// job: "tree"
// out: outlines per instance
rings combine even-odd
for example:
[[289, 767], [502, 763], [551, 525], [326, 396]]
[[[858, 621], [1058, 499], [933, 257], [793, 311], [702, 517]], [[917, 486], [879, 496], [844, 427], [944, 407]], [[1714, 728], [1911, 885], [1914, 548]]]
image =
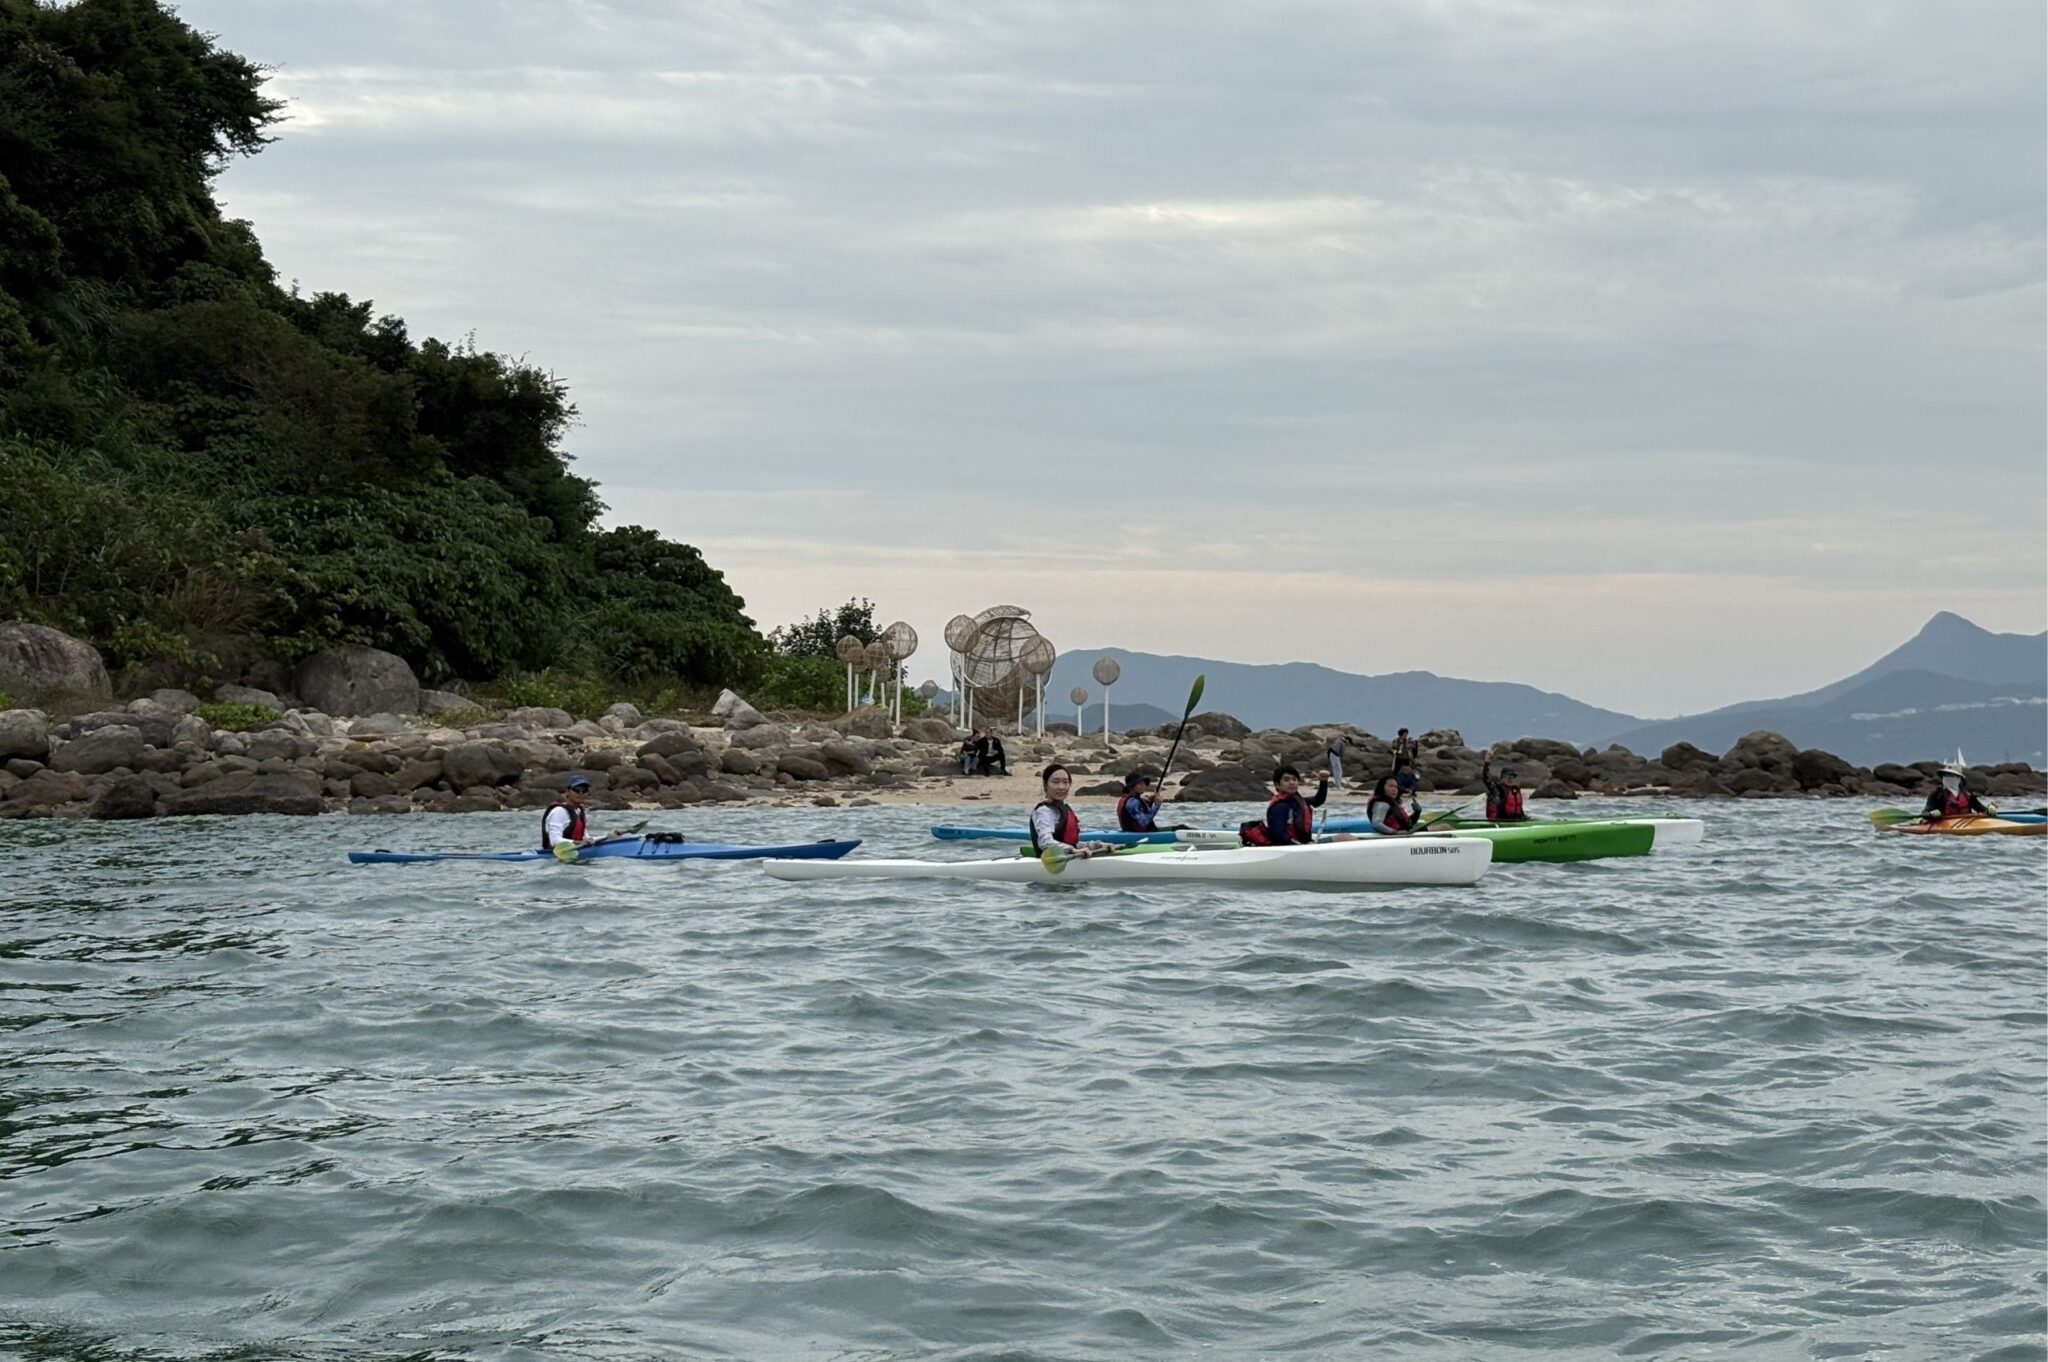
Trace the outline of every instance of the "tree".
[[814, 617], [776, 628], [767, 635], [770, 646], [779, 654], [786, 657], [815, 657], [836, 658], [836, 645], [840, 638], [849, 635], [857, 637], [865, 644], [873, 642], [880, 634], [874, 620], [875, 604], [864, 597], [850, 599], [836, 610], [821, 608]]

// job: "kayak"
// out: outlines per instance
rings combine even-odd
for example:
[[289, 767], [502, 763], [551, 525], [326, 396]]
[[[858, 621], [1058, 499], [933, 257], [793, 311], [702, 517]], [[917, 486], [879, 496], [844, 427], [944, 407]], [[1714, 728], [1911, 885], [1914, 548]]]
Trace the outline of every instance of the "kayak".
[[[1505, 823], [1480, 820], [1440, 820], [1430, 825], [1436, 831], [1479, 832], [1490, 829], [1573, 828], [1585, 830], [1648, 827], [1653, 833], [1650, 850], [1670, 850], [1698, 845], [1703, 841], [1705, 830], [1703, 819], [1665, 817], [1586, 820], [1525, 820]], [[1361, 817], [1329, 818], [1324, 825], [1327, 832], [1370, 833], [1370, 821]], [[1604, 855], [1631, 855], [1644, 853], [1629, 851], [1598, 853]]]
[[1463, 825], [1417, 834], [1422, 837], [1445, 836], [1483, 839], [1492, 843], [1494, 863], [1545, 862], [1573, 862], [1607, 858], [1649, 855], [1658, 830], [1641, 822], [1599, 821], [1595, 822], [1519, 823], [1488, 825]]
[[[1084, 831], [1081, 835], [1081, 842], [1095, 842], [1120, 847], [1152, 845], [1196, 844], [1214, 846], [1237, 846], [1239, 839], [1235, 831], [1192, 829], [1176, 829], [1139, 833], [1116, 830]], [[997, 840], [1028, 843], [1031, 835], [1027, 828], [989, 828], [936, 825], [929, 830], [935, 839], [951, 841], [972, 840]]]
[[[756, 845], [661, 841], [640, 837], [627, 837], [597, 843], [577, 850], [576, 862], [609, 859], [655, 860], [735, 860], [779, 858], [832, 860], [846, 855], [861, 844], [858, 840], [772, 845]], [[348, 852], [352, 864], [407, 864], [458, 861], [511, 862], [557, 861], [552, 852], [533, 850], [498, 852], [401, 852], [382, 850]]]
[[1903, 834], [1969, 836], [1994, 834], [2027, 836], [2048, 835], [2048, 820], [2036, 821], [2023, 815], [2012, 817], [1969, 814], [1927, 822], [1910, 822], [1879, 828], [1879, 831]]
[[1373, 839], [1281, 848], [1205, 849], [1193, 846], [1145, 846], [1139, 854], [1119, 853], [1069, 861], [1056, 873], [1035, 857], [1012, 856], [994, 860], [943, 862], [913, 860], [765, 861], [764, 870], [774, 878], [791, 881], [859, 879], [923, 879], [1029, 883], [1156, 882], [1242, 884], [1281, 887], [1350, 888], [1473, 884], [1484, 874], [1493, 857], [1493, 844], [1477, 838]]

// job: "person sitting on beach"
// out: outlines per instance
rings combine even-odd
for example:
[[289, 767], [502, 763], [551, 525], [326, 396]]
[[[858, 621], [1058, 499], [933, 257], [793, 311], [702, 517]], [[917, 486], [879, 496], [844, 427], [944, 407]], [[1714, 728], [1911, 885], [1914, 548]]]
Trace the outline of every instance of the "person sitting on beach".
[[1124, 782], [1124, 790], [1117, 807], [1119, 829], [1126, 832], [1149, 833], [1156, 830], [1156, 819], [1160, 798], [1153, 790], [1154, 782], [1150, 774], [1142, 770], [1129, 773]]
[[1403, 795], [1395, 776], [1387, 775], [1380, 778], [1368, 803], [1367, 816], [1375, 833], [1386, 835], [1399, 835], [1413, 832], [1418, 822], [1417, 808], [1413, 800]]
[[981, 773], [988, 776], [999, 775], [1008, 775], [1006, 754], [1002, 740], [993, 730], [987, 730], [982, 741], [980, 764]]
[[1318, 790], [1311, 798], [1300, 794], [1301, 776], [1295, 766], [1283, 765], [1276, 768], [1271, 777], [1275, 792], [1270, 801], [1263, 821], [1248, 822], [1240, 826], [1240, 837], [1249, 846], [1287, 846], [1313, 843], [1315, 839], [1314, 808], [1323, 805], [1327, 798], [1329, 789], [1328, 772], [1319, 772]]
[[960, 743], [959, 754], [963, 775], [975, 775], [979, 759], [978, 745], [980, 736], [978, 729], [969, 733]]
[[1072, 788], [1073, 776], [1063, 764], [1052, 763], [1041, 772], [1042, 799], [1033, 809], [1029, 825], [1032, 852], [1041, 853], [1056, 846], [1070, 849], [1075, 856], [1085, 858], [1108, 848], [1096, 843], [1082, 844], [1080, 818], [1066, 802]]
[[1970, 814], [1994, 814], [1995, 808], [1986, 804], [1969, 790], [1964, 769], [1959, 762], [1943, 764], [1940, 773], [1940, 783], [1929, 795], [1923, 810], [1923, 820], [1936, 820]]
[[1482, 768], [1482, 782], [1485, 788], [1484, 816], [1487, 821], [1498, 822], [1526, 821], [1528, 816], [1524, 808], [1524, 795], [1519, 785], [1516, 769], [1511, 766], [1503, 766], [1497, 781], [1493, 776], [1491, 767], [1492, 749], [1488, 749]]

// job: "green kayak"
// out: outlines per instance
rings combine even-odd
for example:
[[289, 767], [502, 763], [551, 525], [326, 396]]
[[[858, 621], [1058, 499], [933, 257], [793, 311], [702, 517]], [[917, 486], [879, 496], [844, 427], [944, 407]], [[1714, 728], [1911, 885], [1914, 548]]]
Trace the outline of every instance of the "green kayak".
[[1443, 835], [1483, 838], [1493, 843], [1494, 864], [1522, 862], [1568, 862], [1649, 854], [1656, 838], [1656, 828], [1647, 822], [1611, 821], [1459, 825], [1441, 830]]

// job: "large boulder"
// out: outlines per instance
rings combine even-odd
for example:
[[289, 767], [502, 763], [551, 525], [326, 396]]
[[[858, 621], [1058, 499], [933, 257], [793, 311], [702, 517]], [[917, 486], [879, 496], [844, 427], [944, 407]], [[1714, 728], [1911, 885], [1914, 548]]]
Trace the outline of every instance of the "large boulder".
[[518, 757], [496, 743], [472, 742], [454, 745], [448, 748], [443, 759], [444, 776], [450, 788], [458, 791], [478, 786], [494, 786], [518, 783], [522, 773], [522, 765]]
[[198, 697], [190, 692], [179, 688], [162, 688], [154, 691], [146, 702], [141, 700], [131, 702], [131, 708], [145, 703], [149, 703], [178, 715], [191, 714], [200, 704]]
[[637, 748], [636, 756], [672, 758], [681, 755], [701, 755], [702, 747], [688, 731], [684, 730], [659, 734]]
[[1713, 767], [1717, 762], [1716, 756], [1697, 747], [1689, 742], [1682, 741], [1664, 748], [1658, 761], [1666, 770], [1679, 771]]
[[317, 774], [309, 772], [224, 776], [178, 793], [164, 801], [163, 810], [166, 815], [232, 815], [255, 814], [315, 815], [321, 812], [321, 786]]
[[90, 644], [45, 626], [15, 620], [0, 622], [0, 690], [20, 699], [61, 699], [75, 702], [110, 699], [111, 683], [102, 659]]
[[843, 734], [874, 739], [880, 739], [892, 736], [894, 729], [891, 716], [880, 707], [868, 706], [831, 720], [831, 727]]
[[1262, 802], [1269, 798], [1271, 793], [1267, 778], [1268, 773], [1241, 766], [1218, 766], [1209, 770], [1194, 773], [1179, 788], [1175, 798], [1188, 802]]
[[0, 761], [18, 758], [41, 762], [47, 758], [50, 748], [47, 720], [44, 714], [37, 710], [13, 709], [0, 712]]
[[94, 800], [89, 813], [90, 818], [101, 820], [125, 820], [146, 819], [155, 815], [157, 804], [155, 791], [147, 779], [139, 776], [120, 777], [107, 785]]
[[957, 744], [962, 738], [962, 733], [946, 720], [926, 715], [910, 719], [904, 725], [903, 736], [913, 742], [935, 744]]
[[142, 759], [145, 743], [139, 730], [131, 725], [119, 725], [101, 728], [57, 747], [50, 757], [50, 765], [54, 770], [75, 772], [85, 775], [105, 774], [119, 767], [137, 769]]
[[213, 695], [214, 702], [221, 703], [254, 704], [281, 711], [287, 707], [281, 697], [273, 691], [232, 683], [216, 686]]
[[1812, 790], [1831, 784], [1840, 785], [1859, 774], [1858, 768], [1836, 755], [1817, 749], [1806, 749], [1796, 753], [1793, 759], [1792, 775], [1801, 789]]
[[760, 751], [788, 746], [792, 739], [790, 731], [781, 724], [763, 724], [734, 732], [731, 738], [731, 744], [749, 750]]
[[1757, 769], [1779, 778], [1782, 784], [1791, 784], [1798, 750], [1787, 738], [1774, 732], [1759, 730], [1745, 735], [1722, 756], [1720, 764], [1723, 770]]
[[367, 647], [346, 647], [315, 654], [300, 664], [292, 681], [296, 692], [315, 708], [332, 715], [353, 716], [379, 713], [418, 714], [421, 685], [409, 664], [394, 654]]
[[[476, 708], [475, 702], [460, 694], [441, 690], [422, 689], [418, 696], [419, 713], [430, 715], [460, 713]], [[382, 812], [382, 809], [373, 809], [368, 812]], [[350, 812], [357, 812], [352, 806]]]
[[505, 722], [528, 728], [549, 730], [568, 729], [577, 721], [567, 710], [553, 707], [523, 706], [507, 710], [504, 715]]
[[1249, 736], [1252, 730], [1234, 716], [1221, 712], [1212, 711], [1192, 716], [1190, 726], [1199, 728], [1201, 734], [1207, 737], [1231, 740], [1238, 740]]
[[714, 716], [723, 719], [725, 729], [737, 731], [757, 727], [769, 721], [756, 708], [729, 689], [724, 689], [716, 701], [711, 711]]

